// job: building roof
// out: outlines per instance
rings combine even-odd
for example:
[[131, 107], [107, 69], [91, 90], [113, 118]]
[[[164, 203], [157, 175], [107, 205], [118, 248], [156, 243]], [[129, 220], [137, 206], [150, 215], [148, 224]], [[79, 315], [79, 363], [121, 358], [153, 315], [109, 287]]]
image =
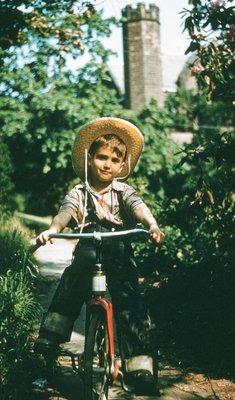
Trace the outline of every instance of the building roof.
[[[183, 55], [173, 54], [166, 54], [162, 56], [163, 80], [163, 91], [168, 92], [172, 92], [176, 90], [177, 85], [177, 81], [180, 74], [184, 70], [187, 61], [187, 57]], [[118, 88], [119, 93], [123, 95], [125, 93], [124, 84], [124, 65], [117, 59], [113, 59], [109, 64], [110, 73], [114, 81], [115, 86]]]

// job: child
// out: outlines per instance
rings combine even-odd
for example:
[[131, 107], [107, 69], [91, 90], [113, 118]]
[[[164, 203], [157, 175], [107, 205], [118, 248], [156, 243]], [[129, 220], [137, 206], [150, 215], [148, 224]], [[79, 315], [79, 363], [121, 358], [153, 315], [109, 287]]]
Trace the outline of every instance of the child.
[[[41, 233], [37, 239], [40, 243], [44, 244], [49, 240], [50, 234], [62, 231], [69, 223], [72, 218], [80, 225], [80, 230], [88, 232], [116, 229], [126, 229], [134, 227], [137, 221], [143, 224], [149, 229], [150, 236], [153, 242], [160, 243], [164, 240], [164, 235], [159, 228], [155, 219], [146, 205], [136, 193], [134, 189], [121, 181], [127, 178], [135, 167], [143, 147], [143, 138], [139, 129], [129, 122], [118, 118], [105, 117], [96, 119], [85, 125], [80, 129], [75, 141], [72, 156], [73, 165], [76, 172], [85, 183], [74, 187], [65, 198], [58, 213], [54, 218], [49, 229]], [[105, 242], [102, 249], [103, 263], [106, 269], [108, 287], [111, 294], [120, 342], [120, 351], [125, 360], [126, 376], [135, 387], [137, 391], [140, 389], [147, 394], [155, 390], [155, 382], [153, 376], [153, 363], [151, 355], [150, 342], [151, 324], [143, 306], [138, 290], [138, 279], [130, 243], [123, 239]], [[52, 348], [56, 348], [58, 344], [69, 340], [74, 322], [78, 316], [82, 306], [89, 296], [89, 287], [91, 271], [95, 255], [92, 241], [86, 241], [80, 240], [74, 251], [74, 257], [71, 265], [65, 269], [53, 299], [40, 328], [39, 337], [35, 344], [35, 350], [44, 353]]]

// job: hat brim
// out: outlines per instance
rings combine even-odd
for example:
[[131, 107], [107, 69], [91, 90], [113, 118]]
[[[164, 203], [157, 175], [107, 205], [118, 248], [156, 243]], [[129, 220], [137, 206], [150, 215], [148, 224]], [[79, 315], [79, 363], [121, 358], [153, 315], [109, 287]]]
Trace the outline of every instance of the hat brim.
[[[126, 179], [133, 170], [137, 162], [142, 150], [144, 141], [143, 140], [143, 135], [137, 127], [128, 121], [119, 118], [107, 117], [100, 117], [82, 126], [79, 130], [74, 142], [72, 153], [72, 160], [73, 168], [80, 178], [84, 180], [85, 176], [85, 150], [89, 151], [92, 142], [100, 136], [110, 134], [118, 136], [125, 144], [127, 149], [127, 156], [122, 170], [118, 176], [119, 179]], [[128, 164], [128, 158], [130, 155], [130, 167]]]

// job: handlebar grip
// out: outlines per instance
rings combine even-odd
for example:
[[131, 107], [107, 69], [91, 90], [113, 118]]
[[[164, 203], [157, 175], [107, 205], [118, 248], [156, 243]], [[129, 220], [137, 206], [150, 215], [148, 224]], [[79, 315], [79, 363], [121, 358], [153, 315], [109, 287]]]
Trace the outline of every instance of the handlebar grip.
[[43, 245], [41, 243], [37, 242], [37, 243], [31, 246], [30, 247], [29, 251], [31, 251], [29, 252], [33, 254], [37, 249], [38, 251], [38, 247], [39, 248]]

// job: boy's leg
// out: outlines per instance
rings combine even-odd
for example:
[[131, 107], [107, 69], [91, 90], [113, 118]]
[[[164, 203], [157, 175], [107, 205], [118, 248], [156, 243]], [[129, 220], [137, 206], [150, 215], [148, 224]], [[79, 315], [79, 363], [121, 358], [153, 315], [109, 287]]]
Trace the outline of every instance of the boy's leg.
[[139, 292], [137, 271], [134, 262], [129, 258], [123, 260], [119, 259], [110, 260], [108, 272], [108, 283], [113, 302], [115, 317], [116, 318], [120, 349], [122, 358], [125, 359], [125, 364], [127, 376], [131, 377], [137, 389], [141, 388], [147, 392], [157, 391], [156, 384], [153, 374], [153, 353], [156, 345], [153, 341], [153, 336], [154, 330], [147, 312], [145, 305]]
[[82, 305], [89, 295], [91, 279], [90, 280], [91, 268], [94, 255], [92, 249], [86, 248], [80, 248], [75, 251], [75, 256], [71, 265], [65, 269], [50, 305], [42, 321], [39, 333], [39, 336], [35, 343], [35, 351], [41, 353], [55, 352], [59, 344], [69, 340], [72, 332], [74, 322], [79, 315]]

